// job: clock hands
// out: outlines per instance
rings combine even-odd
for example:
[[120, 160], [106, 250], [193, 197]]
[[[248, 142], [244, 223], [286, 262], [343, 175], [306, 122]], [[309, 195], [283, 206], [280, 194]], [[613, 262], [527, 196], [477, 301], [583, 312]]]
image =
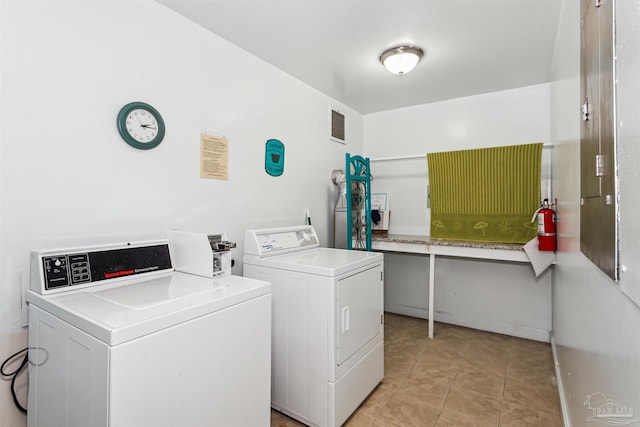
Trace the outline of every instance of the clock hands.
[[139, 116], [136, 116], [137, 119], [141, 127], [145, 129], [149, 129], [156, 130], [156, 127], [153, 127], [152, 124], [143, 124]]

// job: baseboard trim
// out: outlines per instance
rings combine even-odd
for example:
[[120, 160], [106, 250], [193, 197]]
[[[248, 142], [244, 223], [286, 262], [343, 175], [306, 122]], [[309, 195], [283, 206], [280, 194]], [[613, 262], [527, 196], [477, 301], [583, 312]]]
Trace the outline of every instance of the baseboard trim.
[[551, 332], [550, 340], [553, 356], [556, 378], [559, 393], [561, 410], [562, 413], [563, 423], [565, 427], [572, 427], [569, 418], [569, 410], [562, 380], [561, 369], [558, 358], [553, 332]]
[[465, 318], [455, 317], [449, 314], [436, 311], [434, 318], [436, 322], [441, 322], [501, 334], [521, 338], [550, 343], [550, 330], [510, 323], [501, 322], [489, 319]]

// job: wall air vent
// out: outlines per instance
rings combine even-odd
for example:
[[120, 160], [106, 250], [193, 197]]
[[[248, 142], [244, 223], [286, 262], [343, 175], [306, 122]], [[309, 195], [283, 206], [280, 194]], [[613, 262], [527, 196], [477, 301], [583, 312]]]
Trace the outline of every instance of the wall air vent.
[[330, 115], [329, 119], [330, 125], [330, 139], [342, 143], [346, 143], [345, 134], [345, 115], [336, 109], [330, 108]]

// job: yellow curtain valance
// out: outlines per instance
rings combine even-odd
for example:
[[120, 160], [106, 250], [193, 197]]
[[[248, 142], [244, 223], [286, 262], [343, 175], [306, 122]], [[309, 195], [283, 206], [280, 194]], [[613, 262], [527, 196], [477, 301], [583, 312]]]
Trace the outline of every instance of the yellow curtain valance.
[[531, 224], [531, 217], [540, 204], [542, 143], [529, 144], [435, 153], [427, 154], [428, 170], [431, 204], [431, 239], [439, 239], [484, 242], [524, 243], [536, 236], [537, 224]]

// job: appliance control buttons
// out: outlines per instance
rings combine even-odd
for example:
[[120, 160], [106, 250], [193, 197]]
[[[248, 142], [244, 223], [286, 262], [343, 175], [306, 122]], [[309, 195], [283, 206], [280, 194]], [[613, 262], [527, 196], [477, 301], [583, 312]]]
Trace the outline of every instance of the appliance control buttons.
[[76, 255], [69, 256], [70, 266], [72, 274], [72, 284], [77, 284], [81, 283], [90, 282], [90, 278], [89, 263], [88, 254], [74, 254]]

